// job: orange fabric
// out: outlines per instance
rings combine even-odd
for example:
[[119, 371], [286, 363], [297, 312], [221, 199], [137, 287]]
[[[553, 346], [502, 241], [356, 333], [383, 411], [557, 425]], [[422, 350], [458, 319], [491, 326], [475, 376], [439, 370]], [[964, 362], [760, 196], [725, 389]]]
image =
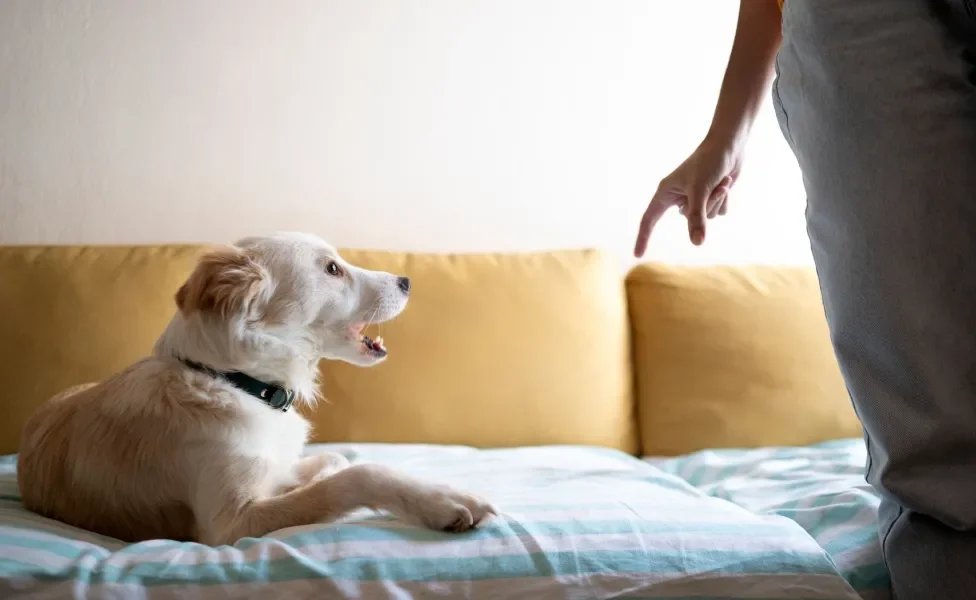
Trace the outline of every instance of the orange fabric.
[[862, 434], [831, 345], [816, 274], [812, 269], [777, 267], [732, 268], [728, 267], [691, 268], [646, 264], [634, 268], [627, 281], [631, 321], [638, 411], [643, 453], [654, 455], [678, 455], [707, 448], [801, 445]]

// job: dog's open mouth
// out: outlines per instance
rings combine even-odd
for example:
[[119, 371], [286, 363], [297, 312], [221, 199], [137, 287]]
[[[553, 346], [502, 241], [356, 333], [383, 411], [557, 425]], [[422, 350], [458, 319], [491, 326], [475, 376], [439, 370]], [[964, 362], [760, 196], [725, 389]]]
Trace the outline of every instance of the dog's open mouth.
[[371, 339], [369, 336], [363, 335], [362, 337], [362, 341], [368, 352], [378, 357], [383, 357], [387, 355], [388, 351], [383, 344], [383, 340], [381, 336], [377, 336], [375, 340]]
[[351, 327], [350, 331], [354, 336], [359, 338], [363, 353], [374, 358], [385, 358], [388, 353], [381, 336], [377, 336], [375, 340], [364, 334], [362, 332], [366, 325], [365, 323], [360, 323]]

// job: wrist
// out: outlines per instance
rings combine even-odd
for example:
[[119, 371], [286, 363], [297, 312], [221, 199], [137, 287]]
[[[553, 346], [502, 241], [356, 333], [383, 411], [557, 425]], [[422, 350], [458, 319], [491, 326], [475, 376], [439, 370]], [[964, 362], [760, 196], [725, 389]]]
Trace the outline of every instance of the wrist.
[[700, 145], [700, 147], [715, 151], [731, 154], [737, 154], [742, 150], [745, 145], [749, 135], [750, 127], [746, 124], [742, 123], [734, 126], [716, 126], [715, 124], [709, 129]]

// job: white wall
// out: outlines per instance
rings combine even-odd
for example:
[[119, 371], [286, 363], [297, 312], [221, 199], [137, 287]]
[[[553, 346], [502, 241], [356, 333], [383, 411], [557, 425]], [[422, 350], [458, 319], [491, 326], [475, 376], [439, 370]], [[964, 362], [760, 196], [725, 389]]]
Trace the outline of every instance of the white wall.
[[[282, 0], [4, 0], [0, 5], [0, 243], [97, 243], [221, 241], [278, 228], [316, 231], [340, 246], [455, 251], [600, 246], [628, 255], [639, 217], [656, 183], [694, 147], [707, 126], [733, 34], [737, 3], [726, 0]], [[706, 248], [687, 245], [683, 221], [676, 214], [666, 219], [652, 246], [653, 258], [686, 262], [807, 262], [809, 252], [802, 219], [804, 200], [799, 173], [767, 104], [728, 218], [712, 227]]]

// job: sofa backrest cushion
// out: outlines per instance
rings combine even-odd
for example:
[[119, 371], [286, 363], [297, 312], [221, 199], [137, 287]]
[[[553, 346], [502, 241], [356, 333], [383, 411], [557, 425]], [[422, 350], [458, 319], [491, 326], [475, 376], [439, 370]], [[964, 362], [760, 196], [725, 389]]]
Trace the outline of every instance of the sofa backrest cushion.
[[678, 455], [707, 448], [800, 445], [862, 434], [831, 346], [816, 275], [812, 269], [785, 267], [677, 267], [643, 263], [630, 271], [627, 281], [642, 450], [645, 455]]

